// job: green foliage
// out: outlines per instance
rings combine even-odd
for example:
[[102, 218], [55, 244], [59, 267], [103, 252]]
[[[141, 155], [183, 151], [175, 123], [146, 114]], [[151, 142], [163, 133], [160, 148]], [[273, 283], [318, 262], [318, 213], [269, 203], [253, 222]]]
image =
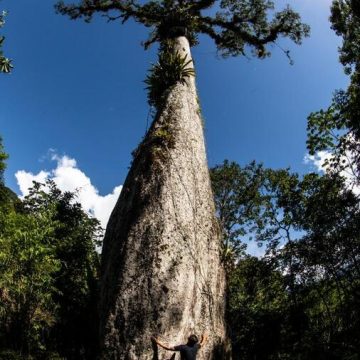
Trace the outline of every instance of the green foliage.
[[193, 67], [191, 66], [192, 60], [187, 58], [186, 55], [182, 57], [179, 53], [180, 52], [162, 51], [159, 56], [158, 62], [152, 66], [146, 79], [144, 82], [147, 84], [148, 96], [148, 101], [149, 105], [159, 109], [162, 105], [169, 90], [177, 83], [185, 84], [188, 78], [195, 75]]
[[189, 2], [180, 4], [175, 1], [164, 1], [160, 2], [150, 1], [145, 4], [141, 10], [143, 14], [143, 18], [150, 19], [149, 24], [143, 23], [147, 26], [151, 26], [154, 30], [150, 34], [149, 39], [144, 44], [146, 50], [152, 43], [157, 41], [162, 42], [180, 36], [186, 36], [192, 46], [198, 44], [197, 34], [199, 31], [198, 24], [199, 16], [193, 12], [192, 7], [194, 5]]
[[252, 257], [247, 257], [242, 260], [239, 263], [231, 273], [229, 280], [229, 312], [228, 316], [230, 322], [233, 347], [234, 359], [275, 359], [278, 351], [281, 346], [282, 340], [281, 330], [285, 320], [285, 316], [290, 301], [283, 276], [274, 267], [271, 263]]
[[0, 210], [5, 212], [9, 210], [10, 209], [14, 209], [18, 207], [21, 207], [21, 202], [18, 198], [17, 196], [12, 190], [5, 186], [0, 184]]
[[[239, 262], [229, 279], [229, 318], [234, 351], [233, 358], [245, 360], [256, 359], [297, 359], [301, 360], [316, 359], [331, 360], [358, 359], [356, 344], [358, 333], [357, 306], [351, 298], [341, 295], [336, 288], [334, 281], [327, 279], [320, 280], [317, 273], [318, 280], [307, 283], [303, 280], [311, 280], [303, 273], [297, 274], [298, 280], [295, 286], [290, 286], [289, 275], [281, 270], [277, 264], [279, 258], [266, 258], [260, 259], [248, 257]], [[344, 316], [350, 306], [352, 310], [352, 317]]]
[[357, 127], [358, 123], [354, 127], [351, 120], [355, 117], [353, 111], [357, 112], [358, 103], [357, 102], [360, 98], [353, 98], [349, 93], [351, 85], [347, 92], [341, 91], [336, 92], [331, 106], [327, 109], [312, 113], [308, 116], [308, 123], [307, 146], [310, 154], [313, 155], [320, 151], [328, 152], [332, 156], [323, 164], [328, 172], [338, 174], [343, 173], [347, 173], [354, 184], [360, 184], [360, 140]]
[[29, 194], [18, 207], [8, 209], [0, 214], [0, 347], [9, 349], [24, 356], [49, 359], [66, 358], [71, 359], [94, 358], [96, 350], [97, 313], [96, 305], [99, 264], [99, 256], [95, 249], [99, 245], [102, 231], [97, 220], [89, 217], [75, 201], [75, 194], [67, 192], [62, 193], [51, 180], [45, 185], [35, 183]]
[[223, 233], [223, 259], [229, 268], [243, 255], [246, 247], [242, 240], [255, 223], [259, 215], [259, 207], [261, 203], [261, 197], [259, 190], [263, 182], [262, 167], [253, 163], [243, 168], [233, 162], [224, 161], [222, 165], [213, 167], [210, 172], [217, 213]]
[[0, 137], [0, 185], [4, 185], [4, 172], [6, 168], [6, 162], [5, 162], [8, 158], [8, 154], [5, 153], [3, 143], [1, 136]]
[[292, 240], [291, 236], [300, 226], [297, 218], [301, 213], [299, 207], [303, 198], [301, 183], [297, 174], [292, 174], [287, 170], [278, 170], [266, 169], [254, 162], [242, 168], [239, 164], [226, 162], [211, 169], [211, 177], [217, 211], [223, 231], [225, 257], [229, 267], [242, 257], [245, 248], [244, 239], [257, 241], [259, 246], [266, 244], [269, 252], [280, 244]]
[[315, 113], [311, 113], [308, 119], [308, 138], [307, 143], [312, 155], [319, 151], [336, 148], [338, 144], [339, 138], [336, 133], [336, 130], [339, 131], [346, 128], [346, 120], [341, 117], [342, 102], [340, 96], [344, 94], [342, 93], [338, 93], [339, 97], [335, 98], [332, 106], [329, 107], [326, 111], [322, 110]]
[[[225, 57], [232, 56], [245, 55], [247, 47], [252, 49], [252, 54], [262, 59], [270, 54], [267, 45], [276, 42], [279, 37], [287, 37], [299, 45], [303, 38], [309, 35], [309, 27], [301, 22], [299, 15], [288, 7], [281, 11], [274, 13], [274, 2], [269, 0], [223, 0], [219, 1], [211, 0], [174, 0], [142, 2], [138, 1], [94, 0], [82, 0], [75, 4], [66, 5], [63, 1], [57, 3], [56, 8], [59, 13], [68, 15], [72, 19], [84, 18], [86, 22], [90, 21], [95, 13], [100, 12], [110, 20], [120, 20], [124, 22], [131, 18], [140, 23], [152, 28], [149, 40], [145, 42], [145, 48], [155, 42], [159, 42], [179, 36], [186, 36], [192, 45], [197, 44], [197, 34], [201, 33], [210, 37], [215, 43], [221, 55]], [[213, 17], [209, 15], [209, 8], [220, 8]]]
[[60, 260], [56, 258], [55, 249], [53, 242], [56, 225], [52, 220], [54, 209], [50, 208], [32, 215], [18, 214], [13, 211], [1, 218], [2, 228], [0, 235], [0, 286], [1, 300], [0, 305], [1, 333], [7, 333], [9, 345], [26, 353], [43, 349], [44, 345], [42, 338], [43, 331], [52, 327], [56, 319], [56, 306], [52, 297], [56, 291], [54, 274], [60, 269]]
[[20, 202], [15, 193], [5, 186], [4, 181], [4, 172], [6, 168], [6, 161], [8, 158], [8, 154], [5, 152], [1, 136], [0, 137], [0, 211], [5, 213], [19, 205], [19, 201]]
[[349, 74], [359, 70], [359, 56], [360, 33], [359, 30], [360, 26], [359, 22], [360, 18], [360, 6], [358, 0], [333, 0], [330, 20], [332, 24], [332, 27], [338, 36], [342, 36], [343, 40], [342, 46], [340, 49], [340, 61], [345, 67], [345, 72]]
[[244, 240], [254, 239], [266, 246], [266, 255], [261, 259], [250, 258], [242, 254], [228, 258], [227, 267], [229, 283], [229, 306], [228, 311], [235, 355], [235, 359], [325, 359], [338, 359], [357, 358], [357, 345], [360, 340], [359, 312], [360, 306], [358, 295], [360, 283], [359, 259], [360, 249], [360, 210], [357, 196], [348, 188], [340, 176], [320, 176], [316, 174], [308, 174], [301, 178], [287, 170], [270, 170], [254, 164], [242, 168], [236, 164], [226, 162], [212, 170], [212, 178], [218, 214], [224, 229], [225, 243], [236, 249], [242, 246]]
[[[0, 35], [0, 72], [7, 73], [9, 73], [13, 67], [13, 66], [10, 59], [6, 58], [3, 54], [2, 49], [3, 42], [4, 44], [5, 37]], [[2, 11], [1, 13], [0, 11], [0, 29], [4, 26], [5, 22], [5, 18], [7, 14], [7, 12], [6, 11]]]
[[102, 231], [97, 220], [88, 216], [82, 209], [80, 204], [75, 202], [76, 194], [69, 192], [61, 192], [52, 181], [48, 180], [45, 186], [36, 182], [29, 194], [23, 201], [25, 212], [32, 213], [46, 209], [50, 206], [55, 206], [53, 221], [59, 224], [54, 235], [54, 244], [56, 251], [56, 258], [60, 260], [61, 266], [56, 275], [55, 287], [57, 291], [54, 295], [54, 300], [58, 307], [58, 318], [51, 335], [55, 337], [59, 353], [66, 357], [75, 359], [85, 356], [90, 359], [94, 356], [97, 343], [96, 337], [97, 317], [96, 301], [97, 297], [97, 285], [99, 273], [99, 255], [96, 251], [96, 247], [101, 245]]
[[[322, 232], [328, 236], [342, 231], [346, 228], [356, 229], [355, 223], [350, 226], [350, 219], [356, 221], [358, 210], [358, 200], [356, 194], [346, 188], [344, 181], [340, 176], [321, 176], [317, 174], [308, 174], [301, 178], [296, 174], [292, 174], [289, 170], [278, 170], [266, 169], [254, 163], [242, 168], [237, 164], [225, 161], [224, 164], [211, 169], [211, 175], [217, 211], [224, 233], [226, 244], [234, 247], [241, 246], [243, 239], [253, 239], [266, 245], [270, 254], [280, 246], [302, 239], [305, 231], [309, 235], [317, 236]], [[236, 262], [239, 257], [231, 259]], [[356, 237], [356, 230], [352, 236]]]
[[4, 172], [6, 168], [6, 161], [9, 157], [7, 153], [5, 152], [1, 136], [0, 137], [0, 212], [4, 214], [8, 213], [9, 211], [14, 210], [18, 207], [21, 207], [20, 203], [21, 203], [16, 194], [11, 190], [5, 186], [4, 179]]
[[[215, 42], [220, 52], [224, 57], [231, 56], [246, 55], [246, 47], [250, 47], [254, 56], [264, 58], [270, 54], [266, 44], [276, 42], [279, 37], [288, 37], [297, 44], [301, 44], [302, 38], [308, 36], [310, 30], [308, 26], [301, 23], [300, 16], [288, 7], [281, 11], [270, 15], [274, 9], [274, 2], [266, 0], [221, 0], [220, 5], [221, 11], [218, 11], [214, 19], [208, 19], [207, 27], [204, 30]], [[221, 31], [214, 31], [212, 27], [219, 27]]]
[[360, 22], [359, 3], [355, 0], [348, 1], [342, 0], [334, 0], [332, 6], [331, 22], [336, 34], [343, 38], [343, 43], [340, 49], [340, 60], [344, 67], [345, 73], [350, 75], [350, 85], [346, 91], [337, 91], [334, 96], [331, 104], [328, 109], [312, 113], [308, 118], [308, 139], [307, 144], [310, 154], [314, 154], [318, 151], [327, 151], [332, 154], [332, 158], [328, 168], [330, 172], [340, 173], [345, 171], [351, 173], [355, 185], [360, 183], [360, 67]]

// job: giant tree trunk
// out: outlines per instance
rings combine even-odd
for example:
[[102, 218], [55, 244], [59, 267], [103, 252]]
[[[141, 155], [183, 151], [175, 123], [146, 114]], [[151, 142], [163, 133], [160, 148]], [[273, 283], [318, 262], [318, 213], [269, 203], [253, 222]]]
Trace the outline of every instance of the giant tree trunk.
[[[195, 80], [192, 76], [185, 84], [178, 83], [169, 91], [164, 107], [159, 112], [146, 136], [134, 155], [134, 160], [120, 196], [109, 221], [105, 237], [102, 258], [102, 274], [100, 312], [101, 359], [167, 359], [172, 355], [164, 350], [153, 348], [150, 335], [161, 335], [162, 339], [172, 345], [184, 343], [189, 335], [193, 333], [200, 335], [206, 331], [209, 335], [209, 340], [199, 354], [198, 360], [225, 359], [224, 346], [226, 338], [224, 319], [225, 299], [225, 279], [220, 257], [220, 231], [217, 223], [205, 152], [202, 123], [196, 93]], [[174, 51], [191, 58], [189, 44], [185, 37], [177, 37], [174, 42]]]

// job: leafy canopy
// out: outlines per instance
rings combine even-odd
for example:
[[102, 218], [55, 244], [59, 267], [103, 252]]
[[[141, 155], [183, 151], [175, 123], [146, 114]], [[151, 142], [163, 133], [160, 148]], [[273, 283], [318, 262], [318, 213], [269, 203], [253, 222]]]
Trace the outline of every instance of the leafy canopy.
[[[0, 35], [0, 72], [7, 73], [9, 73], [11, 70], [13, 66], [10, 59], [6, 58], [3, 54], [2, 50], [2, 46], [4, 42], [5, 38], [4, 36]], [[4, 26], [5, 22], [5, 18], [7, 14], [7, 12], [5, 11], [1, 11], [0, 14], [0, 29]]]
[[3, 185], [4, 183], [4, 172], [6, 168], [6, 161], [8, 157], [8, 154], [5, 152], [3, 144], [2, 138], [0, 135], [0, 185]]
[[75, 202], [76, 194], [69, 192], [61, 192], [52, 181], [48, 180], [46, 184], [34, 183], [27, 196], [15, 206], [6, 206], [7, 198], [1, 199], [0, 206], [0, 359], [9, 359], [8, 354], [3, 355], [1, 350], [6, 349], [20, 352], [24, 355], [34, 355], [34, 358], [52, 359], [50, 352], [55, 352], [68, 359], [93, 359], [96, 347], [97, 319], [96, 301], [99, 266], [99, 255], [96, 251], [96, 246], [100, 246], [102, 234], [98, 221], [85, 213], [80, 204]]
[[25, 211], [30, 214], [35, 214], [54, 207], [54, 212], [51, 219], [56, 225], [52, 242], [55, 250], [55, 255], [61, 264], [54, 277], [54, 286], [56, 290], [52, 298], [57, 305], [57, 321], [53, 324], [51, 337], [57, 342], [58, 352], [66, 358], [80, 358], [80, 353], [87, 353], [90, 359], [96, 343], [94, 337], [96, 333], [96, 308], [95, 297], [96, 297], [99, 266], [99, 255], [94, 248], [101, 245], [102, 231], [97, 220], [86, 214], [80, 204], [76, 202], [76, 194], [71, 192], [61, 192], [52, 180], [47, 180], [46, 184], [34, 183], [23, 203]]
[[51, 220], [54, 211], [53, 207], [31, 215], [18, 213], [13, 210], [6, 214], [1, 213], [0, 218], [1, 229], [0, 234], [0, 334], [7, 334], [6, 339], [9, 347], [17, 348], [27, 353], [31, 352], [35, 348], [41, 348], [42, 342], [41, 329], [51, 328], [56, 319], [56, 305], [53, 300], [53, 293], [56, 292], [55, 285], [55, 274], [60, 268], [60, 260], [56, 258], [55, 247], [53, 243], [55, 227], [58, 225]]
[[[223, 255], [228, 277], [228, 316], [234, 352], [234, 359], [329, 359], [357, 359], [360, 334], [359, 292], [360, 276], [359, 258], [360, 250], [360, 211], [358, 198], [346, 185], [343, 179], [335, 174], [322, 176], [312, 173], [300, 177], [286, 169], [267, 169], [254, 163], [242, 167], [235, 163], [226, 161], [211, 170], [211, 175], [217, 212], [223, 231]], [[265, 255], [260, 260], [244, 254], [244, 246], [251, 238], [266, 247]]]
[[354, 184], [360, 184], [360, 71], [360, 4], [358, 0], [334, 0], [332, 5], [330, 18], [333, 28], [338, 36], [342, 37], [343, 41], [342, 45], [339, 49], [340, 57], [340, 61], [344, 67], [344, 72], [350, 76], [350, 86], [345, 90], [336, 91], [331, 104], [327, 109], [311, 113], [308, 118], [308, 137], [307, 144], [310, 154], [314, 155], [317, 151], [327, 151], [332, 154], [329, 170], [337, 173], [344, 172], [348, 172], [353, 179]]
[[[155, 42], [161, 42], [166, 39], [182, 35], [186, 35], [192, 45], [197, 44], [197, 34], [204, 34], [213, 39], [219, 52], [223, 57], [245, 55], [249, 48], [256, 57], [263, 58], [271, 54], [266, 45], [277, 41], [278, 37], [288, 37], [298, 45], [304, 37], [309, 35], [309, 26], [302, 23], [299, 15], [288, 7], [277, 13], [274, 8], [274, 2], [270, 0], [223, 0], [219, 1], [213, 0], [171, 0], [142, 2], [134, 0], [82, 0], [74, 4], [65, 4], [63, 0], [56, 4], [56, 8], [59, 13], [68, 15], [72, 19], [82, 18], [90, 22], [95, 13], [102, 13], [109, 21], [120, 20], [124, 23], [130, 18], [152, 29], [149, 39], [145, 43], [145, 48]], [[213, 15], [209, 15], [209, 8], [220, 9]]]

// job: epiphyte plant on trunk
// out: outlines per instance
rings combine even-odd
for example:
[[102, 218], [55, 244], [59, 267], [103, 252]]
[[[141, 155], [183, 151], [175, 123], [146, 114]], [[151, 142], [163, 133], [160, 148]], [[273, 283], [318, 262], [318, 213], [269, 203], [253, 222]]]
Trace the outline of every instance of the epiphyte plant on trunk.
[[[195, 75], [190, 48], [198, 43], [198, 34], [204, 34], [213, 39], [222, 57], [246, 55], [249, 50], [255, 57], [264, 58], [270, 55], [268, 47], [282, 37], [287, 37], [299, 44], [309, 33], [309, 27], [301, 23], [300, 17], [288, 7], [278, 12], [274, 12], [274, 2], [267, 0], [237, 0], [207, 1], [168, 0], [160, 1], [83, 0], [75, 4], [66, 5], [63, 1], [56, 5], [57, 11], [74, 19], [82, 18], [90, 22], [94, 14], [100, 13], [110, 21], [126, 21], [131, 18], [151, 29], [149, 39], [143, 43], [145, 48], [156, 42], [160, 43], [158, 63], [152, 67], [146, 80], [149, 104], [155, 107], [157, 111], [150, 129], [134, 154], [134, 159], [119, 199], [108, 222], [102, 253], [100, 296], [100, 324], [99, 328], [100, 346], [100, 359], [145, 360], [163, 358], [161, 350], [151, 346], [150, 337], [156, 332], [173, 343], [183, 342], [190, 333], [209, 333], [208, 341], [197, 356], [198, 360], [225, 359], [230, 357], [225, 324], [225, 275], [221, 258], [221, 232], [215, 217], [215, 209], [206, 157], [202, 125], [195, 83]], [[212, 16], [211, 8], [219, 10]]]
[[169, 47], [172, 42], [168, 40], [163, 48], [160, 52], [158, 62], [152, 66], [144, 82], [147, 86], [148, 94], [148, 104], [156, 109], [160, 108], [165, 99], [167, 90], [168, 90], [178, 82], [184, 84], [188, 78], [195, 75], [194, 70], [191, 65], [192, 60], [187, 58], [187, 56], [182, 57], [177, 50], [174, 54]]

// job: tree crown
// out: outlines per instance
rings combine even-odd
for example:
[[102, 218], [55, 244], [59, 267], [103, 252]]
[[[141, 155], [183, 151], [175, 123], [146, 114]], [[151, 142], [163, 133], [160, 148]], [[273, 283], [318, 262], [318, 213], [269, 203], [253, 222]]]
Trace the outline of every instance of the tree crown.
[[[56, 3], [56, 8], [59, 13], [68, 15], [72, 19], [82, 18], [89, 22], [95, 13], [102, 13], [109, 21], [120, 20], [124, 23], [130, 18], [152, 29], [149, 39], [144, 43], [145, 48], [155, 42], [161, 42], [166, 39], [182, 35], [187, 37], [192, 45], [197, 44], [197, 34], [204, 34], [213, 39], [219, 52], [223, 57], [245, 55], [249, 49], [256, 57], [263, 58], [270, 55], [267, 44], [275, 43], [279, 37], [288, 37], [297, 44], [300, 44], [303, 38], [309, 35], [309, 26], [302, 23], [299, 15], [289, 7], [279, 12], [275, 11], [275, 6], [273, 0], [190, 0], [170, 0], [141, 2], [134, 0], [81, 0], [76, 4], [65, 4], [63, 0]], [[218, 9], [215, 13], [208, 11], [212, 8]]]

